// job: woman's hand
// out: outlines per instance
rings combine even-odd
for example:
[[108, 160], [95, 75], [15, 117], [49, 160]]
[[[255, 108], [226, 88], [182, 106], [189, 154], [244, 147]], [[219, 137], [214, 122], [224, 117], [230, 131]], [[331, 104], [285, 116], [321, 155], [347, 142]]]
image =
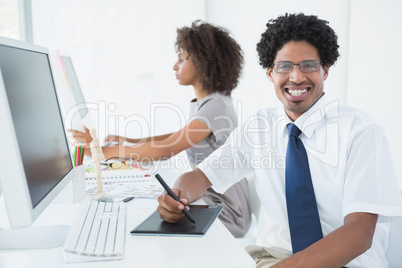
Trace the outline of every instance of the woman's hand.
[[109, 135], [105, 138], [104, 143], [105, 141], [105, 146], [109, 146], [115, 144], [120, 144], [118, 145], [124, 144], [122, 143], [126, 141], [126, 138], [121, 136], [115, 135]]
[[69, 129], [66, 131], [72, 134], [73, 141], [70, 140], [71, 143], [75, 146], [84, 146], [85, 148], [89, 148], [92, 141], [93, 140], [89, 130], [84, 124], [84, 130], [85, 132], [78, 131], [76, 130]]

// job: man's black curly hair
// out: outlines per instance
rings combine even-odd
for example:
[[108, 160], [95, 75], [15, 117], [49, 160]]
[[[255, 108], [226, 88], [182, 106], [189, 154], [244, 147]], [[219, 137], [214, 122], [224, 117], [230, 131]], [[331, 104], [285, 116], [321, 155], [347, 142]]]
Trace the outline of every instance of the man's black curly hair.
[[227, 30], [199, 20], [192, 22], [191, 27], [183, 27], [177, 29], [176, 50], [183, 49], [187, 51], [191, 56], [194, 66], [197, 71], [199, 80], [204, 90], [210, 93], [219, 92], [230, 96], [233, 89], [237, 86], [243, 65], [243, 53], [238, 43], [232, 38]]
[[332, 66], [336, 61], [339, 56], [338, 48], [337, 37], [333, 29], [329, 26], [327, 21], [319, 19], [314, 15], [304, 15], [303, 13], [295, 14], [286, 14], [284, 16], [280, 16], [276, 19], [272, 19], [266, 24], [267, 28], [265, 32], [261, 34], [261, 39], [257, 46], [257, 51], [259, 55], [260, 64], [264, 69], [273, 66], [277, 51], [281, 49], [288, 41], [305, 41], [317, 48], [321, 62], [325, 65]]

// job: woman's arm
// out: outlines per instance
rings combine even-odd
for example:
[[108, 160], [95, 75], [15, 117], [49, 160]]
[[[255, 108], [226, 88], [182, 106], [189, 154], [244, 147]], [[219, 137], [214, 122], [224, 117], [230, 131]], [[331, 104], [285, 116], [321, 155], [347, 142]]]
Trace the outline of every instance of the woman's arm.
[[126, 138], [126, 141], [130, 143], [142, 143], [154, 141], [159, 141], [167, 139], [170, 136], [175, 133], [168, 133], [170, 134], [166, 134], [157, 136], [148, 137], [146, 138], [134, 139], [130, 138]]
[[140, 143], [130, 146], [103, 147], [103, 152], [106, 158], [114, 156], [122, 156], [131, 158], [135, 161], [152, 161], [165, 160], [198, 143], [210, 135], [211, 131], [204, 123], [198, 120], [193, 120], [183, 128], [176, 132], [161, 140], [151, 140], [147, 142]]
[[170, 134], [166, 134], [157, 136], [146, 137], [137, 139], [124, 137], [123, 136], [113, 135], [108, 135], [105, 139], [105, 143], [114, 141], [120, 144], [121, 144], [125, 141], [131, 143], [143, 143], [151, 141], [158, 141], [163, 140], [167, 138], [174, 133], [168, 133]]
[[[198, 143], [210, 135], [211, 131], [206, 124], [198, 120], [194, 120], [175, 133], [168, 135], [162, 135], [157, 139], [151, 139], [147, 142], [143, 142], [130, 146], [122, 146], [122, 145], [106, 147], [101, 148], [106, 159], [113, 157], [129, 157], [136, 161], [150, 161], [165, 160]], [[89, 144], [92, 139], [89, 134], [89, 130], [85, 128], [85, 133], [73, 130], [69, 130], [75, 139], [86, 144], [86, 147], [89, 148]], [[86, 156], [91, 156], [90, 150], [85, 150]]]

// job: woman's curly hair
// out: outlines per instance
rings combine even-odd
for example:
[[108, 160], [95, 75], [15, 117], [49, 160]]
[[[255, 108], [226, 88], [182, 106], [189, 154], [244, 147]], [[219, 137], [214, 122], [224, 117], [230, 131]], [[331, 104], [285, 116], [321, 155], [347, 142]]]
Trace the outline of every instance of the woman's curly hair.
[[219, 92], [229, 96], [238, 83], [243, 65], [243, 53], [239, 45], [230, 35], [226, 29], [212, 25], [203, 21], [197, 20], [192, 23], [191, 27], [183, 27], [177, 29], [176, 50], [183, 49], [187, 51], [190, 55], [198, 75], [199, 80], [204, 90], [210, 93]]
[[260, 64], [264, 69], [273, 66], [277, 51], [281, 49], [288, 41], [305, 41], [317, 48], [321, 62], [325, 65], [332, 66], [336, 61], [339, 56], [337, 38], [337, 36], [332, 28], [328, 25], [328, 21], [318, 19], [318, 17], [313, 15], [304, 15], [303, 13], [295, 14], [286, 14], [284, 16], [280, 16], [276, 19], [272, 19], [266, 24], [267, 28], [265, 32], [261, 34], [261, 39], [257, 46], [257, 51], [259, 55]]

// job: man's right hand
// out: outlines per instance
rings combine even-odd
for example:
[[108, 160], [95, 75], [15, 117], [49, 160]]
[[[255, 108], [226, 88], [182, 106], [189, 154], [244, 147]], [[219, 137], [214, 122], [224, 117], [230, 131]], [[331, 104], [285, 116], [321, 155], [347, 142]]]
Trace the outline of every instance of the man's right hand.
[[184, 215], [182, 211], [185, 205], [188, 211], [189, 209], [188, 204], [191, 202], [190, 197], [187, 191], [182, 190], [182, 191], [173, 188], [172, 190], [177, 196], [181, 202], [174, 200], [165, 190], [158, 198], [159, 205], [157, 208], [161, 218], [165, 221], [170, 223], [174, 223], [181, 219]]

